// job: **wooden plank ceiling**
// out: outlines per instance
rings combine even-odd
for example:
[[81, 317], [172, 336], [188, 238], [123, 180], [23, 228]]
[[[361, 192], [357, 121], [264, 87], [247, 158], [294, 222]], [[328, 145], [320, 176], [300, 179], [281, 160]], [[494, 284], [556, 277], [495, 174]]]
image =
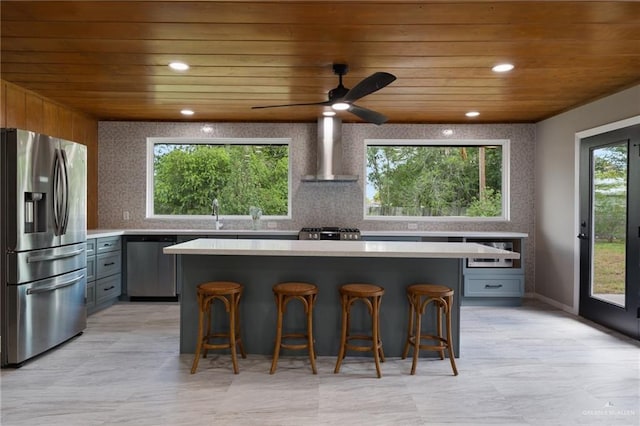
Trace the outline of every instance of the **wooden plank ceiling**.
[[[357, 102], [360, 106], [381, 112], [393, 123], [534, 122], [640, 82], [640, 1], [417, 1], [253, 1], [1, 1], [1, 78], [104, 120], [186, 120], [178, 111], [186, 107], [195, 111], [192, 121], [313, 122], [322, 113], [322, 105], [253, 110], [251, 106], [324, 101], [339, 80], [332, 72], [332, 63], [346, 63], [350, 68], [343, 82], [349, 87], [378, 70], [397, 75], [397, 81]], [[493, 73], [490, 67], [503, 61], [515, 64], [514, 71], [504, 74]], [[166, 64], [179, 59], [192, 67], [186, 72], [173, 72]], [[341, 111], [344, 122], [360, 122], [356, 116]], [[464, 114], [473, 109], [481, 115], [469, 120]]]

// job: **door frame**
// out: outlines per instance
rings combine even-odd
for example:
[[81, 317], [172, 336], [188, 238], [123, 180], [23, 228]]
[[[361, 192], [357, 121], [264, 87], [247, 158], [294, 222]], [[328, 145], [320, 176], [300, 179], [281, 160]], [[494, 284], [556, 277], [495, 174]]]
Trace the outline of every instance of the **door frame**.
[[[640, 115], [632, 117], [575, 133], [574, 158], [574, 223], [575, 235], [581, 232], [579, 224], [580, 224], [580, 152], [581, 140], [585, 138], [602, 134], [639, 124], [640, 124]], [[580, 244], [581, 240], [574, 238], [574, 261], [573, 268], [574, 272], [573, 299], [573, 306], [571, 313], [578, 315], [579, 311], [580, 297]]]

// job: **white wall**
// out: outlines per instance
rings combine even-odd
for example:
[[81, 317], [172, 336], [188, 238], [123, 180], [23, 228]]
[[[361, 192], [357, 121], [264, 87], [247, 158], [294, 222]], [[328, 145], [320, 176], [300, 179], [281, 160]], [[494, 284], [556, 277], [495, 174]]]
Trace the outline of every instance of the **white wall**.
[[538, 123], [536, 129], [535, 172], [535, 204], [536, 208], [535, 221], [535, 292], [562, 305], [573, 312], [577, 312], [577, 301], [574, 297], [578, 278], [577, 269], [577, 236], [579, 228], [576, 215], [577, 201], [577, 190], [576, 133], [635, 116], [640, 115], [640, 85], [609, 96]]

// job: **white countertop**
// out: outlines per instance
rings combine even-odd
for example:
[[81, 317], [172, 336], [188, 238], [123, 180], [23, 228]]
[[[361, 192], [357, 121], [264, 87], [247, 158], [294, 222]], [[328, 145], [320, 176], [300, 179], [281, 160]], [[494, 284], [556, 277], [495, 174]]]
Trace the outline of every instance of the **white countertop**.
[[305, 240], [215, 239], [201, 238], [163, 248], [164, 254], [195, 255], [233, 255], [256, 256], [310, 256], [333, 257], [387, 257], [410, 258], [471, 258], [482, 257], [518, 259], [520, 254], [473, 243], [439, 242], [353, 241], [309, 241]]
[[[297, 235], [299, 231], [287, 230], [235, 230], [231, 229], [223, 230], [201, 229], [92, 229], [87, 231], [87, 238], [98, 238], [122, 235], [213, 235], [217, 236], [238, 235], [249, 236], [253, 235], [258, 236], [262, 235], [267, 236], [290, 236]], [[510, 232], [482, 231], [361, 231], [362, 236], [381, 237], [446, 237], [489, 238], [524, 238], [528, 237], [528, 233]]]

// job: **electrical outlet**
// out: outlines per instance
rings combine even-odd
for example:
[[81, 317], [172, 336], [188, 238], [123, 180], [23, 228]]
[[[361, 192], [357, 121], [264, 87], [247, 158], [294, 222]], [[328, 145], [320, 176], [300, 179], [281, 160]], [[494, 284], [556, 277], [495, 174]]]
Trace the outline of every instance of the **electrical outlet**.
[[267, 228], [270, 229], [276, 229], [277, 227], [277, 222], [272, 221], [268, 221], [267, 224]]
[[130, 212], [128, 211], [123, 211], [123, 220], [128, 221], [130, 220]]
[[415, 223], [408, 223], [408, 229], [411, 230], [417, 230], [417, 224]]

